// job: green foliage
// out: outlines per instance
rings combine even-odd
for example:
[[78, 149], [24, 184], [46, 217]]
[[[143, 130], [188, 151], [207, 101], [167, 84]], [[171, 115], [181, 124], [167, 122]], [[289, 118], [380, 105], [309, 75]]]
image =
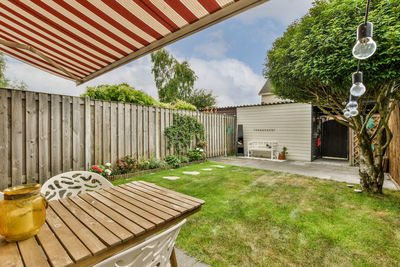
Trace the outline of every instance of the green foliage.
[[121, 158], [116, 161], [116, 166], [114, 167], [113, 174], [124, 174], [134, 172], [138, 167], [138, 162], [136, 158], [130, 156], [126, 156]]
[[149, 168], [152, 169], [162, 168], [166, 167], [166, 162], [159, 160], [155, 159], [157, 158], [151, 157], [149, 161]]
[[165, 160], [167, 164], [175, 168], [181, 167], [180, 166], [181, 162], [177, 156], [173, 155], [170, 155], [166, 156]]
[[189, 103], [182, 100], [177, 99], [173, 104], [172, 103], [173, 108], [177, 109], [188, 110], [196, 111], [197, 110], [196, 106], [193, 105]]
[[281, 154], [286, 155], [288, 154], [287, 149], [288, 148], [284, 146], [282, 149]]
[[174, 114], [173, 117], [173, 125], [166, 128], [164, 133], [168, 140], [168, 149], [172, 149], [172, 145], [176, 151], [176, 152], [181, 153], [184, 148], [188, 148], [191, 142], [194, 138], [197, 140], [204, 140], [204, 135], [205, 131], [203, 123], [198, 122], [196, 118], [188, 115], [184, 115]]
[[204, 89], [195, 89], [191, 95], [187, 98], [187, 101], [197, 107], [197, 109], [205, 109], [205, 108], [214, 106], [216, 103], [216, 98], [212, 93], [211, 91], [208, 91]]
[[180, 160], [181, 160], [181, 163], [189, 163], [190, 160], [189, 159], [187, 156], [182, 156]]
[[101, 85], [93, 87], [87, 87], [86, 92], [81, 96], [88, 96], [92, 99], [123, 102], [151, 106], [158, 105], [158, 102], [150, 96], [143, 92], [144, 91], [137, 90], [125, 83], [115, 85]]
[[[352, 55], [352, 48], [356, 41], [356, 30], [358, 26], [364, 19], [366, 0], [337, 0], [333, 1], [317, 0], [307, 16], [289, 26], [283, 36], [275, 41], [272, 48], [268, 53], [265, 66], [264, 75], [271, 80], [274, 87], [274, 93], [283, 98], [291, 99], [300, 102], [310, 102], [323, 105], [333, 106], [332, 97], [338, 104], [348, 100], [351, 83], [351, 74], [357, 70], [357, 61]], [[368, 89], [363, 98], [375, 98], [382, 85], [394, 82], [399, 83], [400, 79], [400, 0], [377, 0], [371, 2], [371, 9], [368, 20], [374, 23], [374, 38], [378, 46], [376, 53], [369, 59], [361, 62], [361, 69], [364, 74], [364, 83]]]
[[216, 97], [212, 95], [212, 93], [203, 89], [194, 89], [194, 83], [197, 78], [194, 71], [190, 67], [187, 61], [179, 62], [170, 54], [165, 49], [161, 49], [151, 54], [151, 58], [153, 65], [152, 71], [158, 91], [159, 100], [162, 102], [166, 102], [171, 103], [180, 101], [178, 99], [185, 101], [192, 104], [198, 108], [196, 109], [203, 109], [208, 106], [213, 106], [216, 102]]
[[161, 49], [151, 54], [151, 60], [153, 64], [152, 72], [154, 75], [156, 86], [158, 90], [159, 98], [160, 102], [172, 102], [178, 99], [185, 99], [190, 96], [193, 89], [194, 82], [197, 78], [193, 70], [190, 69], [188, 62], [184, 61], [180, 63], [171, 55], [164, 49]]
[[21, 82], [15, 81], [11, 81], [5, 77], [6, 63], [6, 61], [2, 53], [0, 51], [0, 88], [7, 88], [12, 89], [25, 90], [27, 89], [27, 85], [22, 81]]
[[189, 150], [187, 153], [187, 155], [190, 161], [197, 161], [205, 158], [206, 154], [202, 151], [201, 151], [198, 149], [192, 149], [194, 150]]

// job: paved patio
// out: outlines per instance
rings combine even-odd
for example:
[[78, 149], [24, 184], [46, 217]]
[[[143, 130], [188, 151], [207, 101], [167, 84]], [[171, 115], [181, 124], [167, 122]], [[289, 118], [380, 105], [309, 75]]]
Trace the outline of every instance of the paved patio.
[[[349, 166], [348, 161], [336, 160], [328, 160], [322, 159], [311, 162], [291, 161], [290, 160], [282, 162], [256, 158], [236, 157], [223, 157], [221, 158], [216, 158], [211, 161], [215, 162], [229, 164], [238, 166], [242, 166], [262, 169], [285, 172], [315, 177], [322, 179], [326, 179], [355, 184], [359, 184], [359, 180], [358, 167]], [[389, 175], [385, 177], [384, 188], [395, 190], [400, 190], [390, 178]]]

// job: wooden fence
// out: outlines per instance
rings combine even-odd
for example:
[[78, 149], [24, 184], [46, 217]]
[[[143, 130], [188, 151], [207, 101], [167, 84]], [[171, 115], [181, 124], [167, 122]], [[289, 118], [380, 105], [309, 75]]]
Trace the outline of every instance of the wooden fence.
[[167, 140], [164, 134], [165, 128], [172, 124], [173, 114], [176, 113], [194, 116], [205, 125], [208, 147], [206, 151], [208, 157], [214, 157], [228, 154], [234, 152], [234, 117], [225, 115], [205, 113], [191, 111], [173, 110], [131, 104], [92, 100], [85, 98], [30, 92], [16, 90], [0, 89], [0, 189], [13, 185], [35, 182], [42, 183], [54, 175], [71, 170], [84, 170], [95, 164], [102, 164], [108, 162], [114, 163], [117, 159], [126, 155], [130, 155], [140, 158], [147, 158], [154, 157], [162, 159], [172, 152], [167, 149]]
[[393, 111], [390, 118], [389, 125], [390, 128], [393, 134], [393, 138], [390, 145], [389, 150], [388, 157], [389, 155], [389, 171], [392, 178], [399, 184], [400, 184], [400, 106], [399, 108], [400, 103], [398, 101], [397, 105]]

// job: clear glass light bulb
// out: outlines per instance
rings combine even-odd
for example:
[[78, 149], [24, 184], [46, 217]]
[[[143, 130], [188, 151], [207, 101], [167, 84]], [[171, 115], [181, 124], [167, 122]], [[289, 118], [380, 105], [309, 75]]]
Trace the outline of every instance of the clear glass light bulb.
[[348, 109], [351, 113], [351, 110], [357, 110], [358, 108], [358, 103], [355, 101], [348, 101], [350, 102], [346, 105], [346, 109]]
[[351, 114], [349, 115], [353, 117], [358, 115], [359, 111], [358, 113], [358, 109], [352, 109], [348, 112]]
[[350, 118], [351, 116], [350, 111], [346, 109], [343, 111], [343, 113], [346, 118]]
[[372, 38], [373, 37], [366, 37], [357, 41], [356, 45], [353, 47], [353, 51], [352, 52], [354, 57], [360, 60], [363, 60], [368, 58], [372, 56], [375, 52], [377, 48], [377, 46], [375, 42]]
[[366, 90], [366, 88], [363, 83], [354, 83], [351, 88], [350, 91], [351, 95], [358, 97], [364, 94]]

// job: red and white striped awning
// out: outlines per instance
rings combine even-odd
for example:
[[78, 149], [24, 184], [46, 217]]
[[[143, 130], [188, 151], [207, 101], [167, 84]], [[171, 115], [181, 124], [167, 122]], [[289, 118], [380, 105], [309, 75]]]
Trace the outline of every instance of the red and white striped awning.
[[67, 79], [73, 80], [80, 84], [160, 48], [250, 8], [260, 4], [268, 0], [64, 0], [21, 0], [19, 1], [0, 1], [0, 50], [6, 54], [49, 72]]

